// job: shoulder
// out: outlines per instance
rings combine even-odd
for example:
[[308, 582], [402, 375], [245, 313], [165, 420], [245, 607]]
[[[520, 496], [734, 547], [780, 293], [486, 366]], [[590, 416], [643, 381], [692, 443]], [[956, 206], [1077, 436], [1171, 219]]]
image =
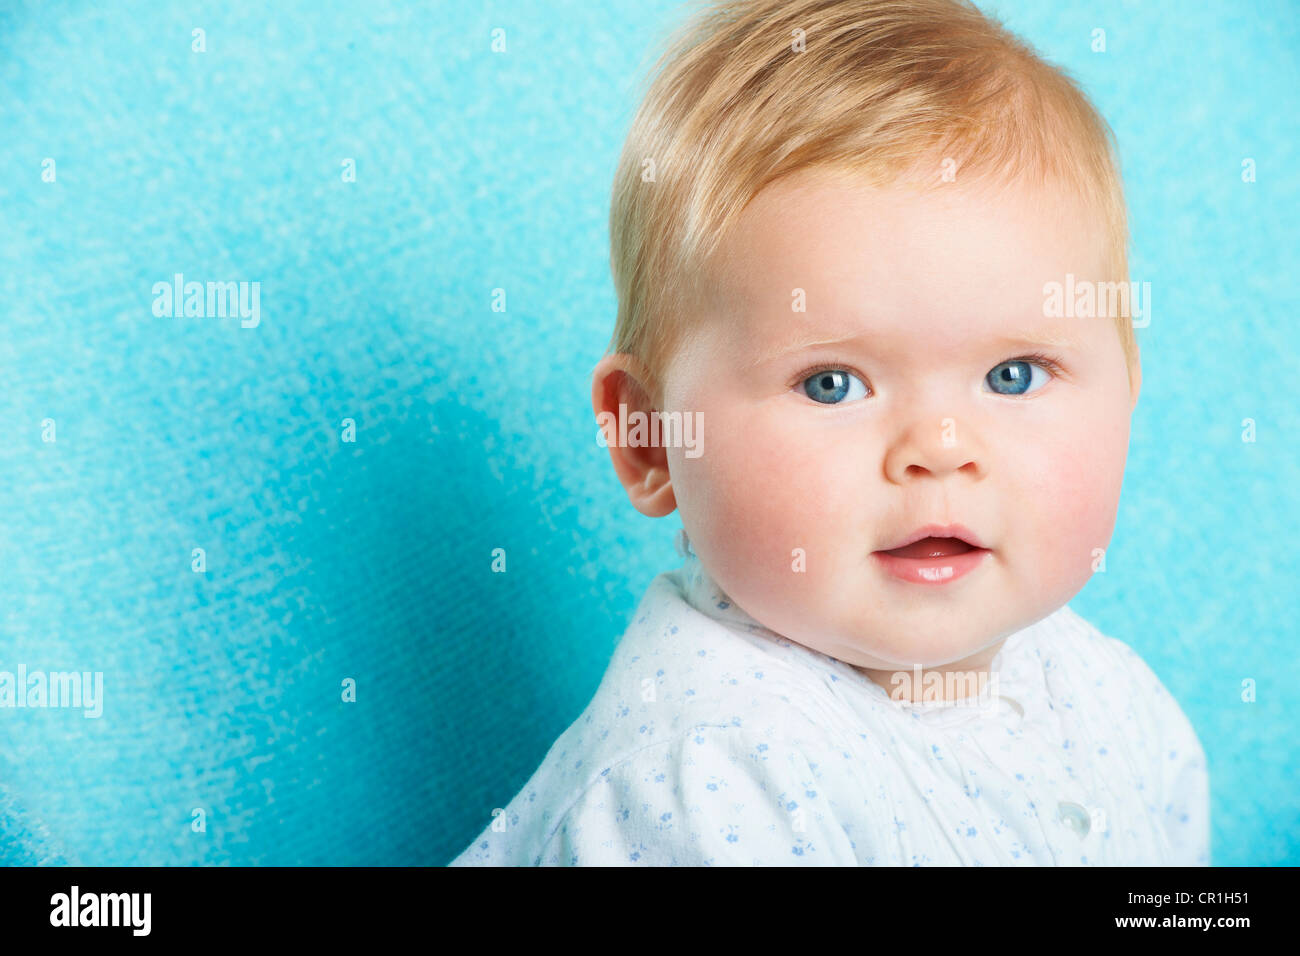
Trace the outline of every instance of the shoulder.
[[825, 778], [836, 769], [810, 741], [793, 742], [740, 726], [703, 725], [631, 753], [602, 771], [572, 802], [539, 852], [537, 863], [557, 865], [761, 865], [854, 863], [853, 845], [824, 792], [835, 789]]
[[[666, 695], [650, 700], [598, 695], [581, 717], [557, 740], [529, 781], [453, 865], [683, 865], [851, 862], [853, 843], [839, 823], [832, 795], [856, 787], [845, 752], [830, 743], [803, 711], [780, 697], [759, 695], [730, 701], [725, 721], [712, 714], [722, 702], [676, 713], [676, 703]], [[710, 714], [703, 722], [687, 724], [682, 713]]]
[[[702, 853], [707, 835], [685, 823], [732, 794], [749, 807], [732, 812], [750, 822], [756, 813], [775, 813], [773, 799], [813, 777], [826, 732], [812, 715], [827, 692], [795, 650], [761, 634], [743, 633], [699, 611], [684, 599], [681, 575], [669, 572], [655, 577], [620, 642], [589, 705], [555, 742], [523, 789], [453, 864], [525, 865], [617, 858], [615, 833], [655, 834], [646, 846], [666, 847], [686, 833], [688, 847], [666, 852], [683, 860], [725, 859], [732, 840], [718, 852]], [[664, 801], [693, 799], [699, 810], [667, 808]], [[638, 863], [655, 851], [632, 848], [623, 862]]]
[[743, 734], [794, 739], [822, 735], [826, 707], [835, 707], [835, 696], [827, 687], [830, 668], [818, 654], [778, 636], [731, 610], [724, 596], [717, 597], [721, 609], [705, 613], [695, 605], [708, 600], [684, 568], [657, 576], [617, 646], [593, 700], [579, 720], [600, 731], [603, 759], [611, 761], [664, 737], [687, 737], [698, 727], [743, 729]]
[[1057, 636], [1073, 639], [1053, 641], [1055, 660], [1071, 675], [1060, 683], [1075, 707], [1103, 715], [1116, 727], [1126, 746], [1141, 754], [1143, 767], [1139, 782], [1151, 781], [1150, 809], [1161, 818], [1168, 843], [1168, 862], [1190, 865], [1209, 864], [1209, 796], [1208, 765], [1205, 750], [1189, 718], [1148, 663], [1125, 641], [1106, 635], [1067, 606], [1056, 615]]
[[1066, 605], [1057, 614], [1057, 627], [1074, 640], [1054, 641], [1054, 654], [1077, 674], [1092, 696], [1113, 705], [1129, 702], [1141, 714], [1156, 718], [1170, 731], [1195, 740], [1196, 735], [1180, 706], [1148, 663], [1126, 642], [1106, 634]]
[[1175, 699], [1147, 662], [1126, 642], [1106, 634], [1066, 605], [1055, 613], [1037, 633], [1036, 645], [1049, 685], [1057, 696], [1074, 706], [1102, 709], [1116, 722], [1133, 724], [1147, 741], [1157, 734], [1166, 740], [1183, 742], [1187, 748], [1199, 750], [1200, 744], [1192, 725]]

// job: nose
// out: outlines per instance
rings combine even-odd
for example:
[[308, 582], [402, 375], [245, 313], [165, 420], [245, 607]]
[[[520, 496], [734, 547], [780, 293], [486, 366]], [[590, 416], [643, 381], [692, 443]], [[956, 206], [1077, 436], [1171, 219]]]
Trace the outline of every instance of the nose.
[[885, 475], [890, 482], [900, 484], [925, 478], [944, 478], [954, 473], [963, 474], [973, 479], [981, 478], [984, 473], [983, 454], [979, 447], [973, 423], [965, 422], [954, 417], [918, 419], [908, 427], [888, 449], [884, 464]]

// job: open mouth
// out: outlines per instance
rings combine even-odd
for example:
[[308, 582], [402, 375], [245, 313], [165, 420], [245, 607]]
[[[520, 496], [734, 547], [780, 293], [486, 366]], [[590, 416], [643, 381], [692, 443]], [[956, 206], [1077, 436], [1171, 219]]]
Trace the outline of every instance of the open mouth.
[[896, 548], [874, 552], [874, 556], [885, 571], [894, 578], [908, 583], [926, 585], [942, 585], [961, 579], [979, 567], [992, 552], [988, 548], [979, 547], [961, 538], [928, 536]]
[[926, 537], [905, 546], [882, 552], [896, 557], [912, 559], [939, 558], [966, 553], [978, 549], [960, 538], [948, 537]]

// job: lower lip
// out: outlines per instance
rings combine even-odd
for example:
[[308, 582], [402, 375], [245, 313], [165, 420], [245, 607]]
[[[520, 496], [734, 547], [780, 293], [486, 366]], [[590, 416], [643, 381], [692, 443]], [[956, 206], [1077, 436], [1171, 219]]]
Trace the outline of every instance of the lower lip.
[[990, 551], [986, 549], [974, 549], [963, 553], [947, 556], [924, 558], [904, 558], [884, 552], [873, 552], [874, 557], [879, 560], [887, 572], [900, 580], [910, 583], [937, 586], [949, 584], [963, 577], [979, 566]]

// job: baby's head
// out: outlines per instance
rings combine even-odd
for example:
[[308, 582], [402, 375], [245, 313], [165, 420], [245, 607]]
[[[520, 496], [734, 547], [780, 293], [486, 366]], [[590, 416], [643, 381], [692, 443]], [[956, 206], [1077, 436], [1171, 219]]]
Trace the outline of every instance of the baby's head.
[[[855, 666], [883, 685], [889, 673], [910, 668], [970, 671], [985, 668], [1005, 637], [1062, 607], [1086, 584], [1113, 531], [1141, 372], [1128, 300], [1106, 301], [1128, 279], [1124, 199], [1108, 128], [1073, 83], [972, 6], [952, 0], [760, 0], [714, 5], [672, 44], [634, 122], [616, 175], [611, 222], [612, 263], [620, 310], [610, 352], [594, 371], [593, 400], [597, 413], [678, 412], [698, 423], [694, 448], [658, 434], [656, 444], [609, 442], [616, 471], [637, 510], [654, 517], [678, 511], [698, 560], [740, 609], [779, 634]], [[985, 550], [948, 561], [882, 557], [929, 525], [958, 525]], [[1101, 294], [1090, 314], [1081, 289]], [[935, 553], [962, 548], [948, 540]]]

